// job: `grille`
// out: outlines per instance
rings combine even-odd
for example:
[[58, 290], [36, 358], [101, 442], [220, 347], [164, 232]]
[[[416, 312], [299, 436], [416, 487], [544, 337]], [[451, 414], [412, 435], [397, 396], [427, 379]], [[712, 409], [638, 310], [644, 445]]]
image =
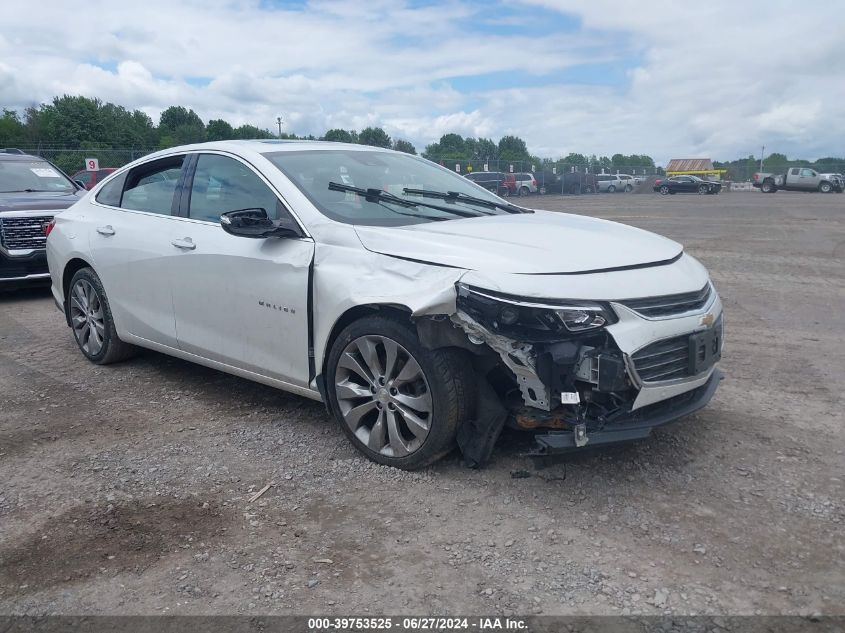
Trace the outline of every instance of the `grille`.
[[8, 217], [0, 218], [0, 241], [5, 249], [12, 250], [25, 249], [25, 250], [45, 248], [46, 240], [42, 227], [43, 223], [51, 221], [53, 216], [46, 216]]
[[643, 381], [659, 381], [685, 377], [689, 375], [690, 365], [689, 352], [690, 354], [689, 334], [680, 336], [656, 342], [636, 352], [632, 357], [637, 372]]
[[686, 293], [620, 301], [620, 303], [646, 317], [668, 317], [704, 308], [710, 299], [712, 291], [709, 282], [699, 291]]

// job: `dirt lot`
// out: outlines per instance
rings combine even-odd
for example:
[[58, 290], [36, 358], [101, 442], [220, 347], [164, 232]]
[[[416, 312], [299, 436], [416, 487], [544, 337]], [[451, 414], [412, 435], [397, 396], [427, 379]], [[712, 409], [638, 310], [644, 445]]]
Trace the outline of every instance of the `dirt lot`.
[[[845, 195], [729, 193], [714, 197], [633, 195], [536, 198], [535, 205], [611, 219], [670, 235], [708, 266], [726, 305], [727, 342], [722, 365], [726, 378], [709, 408], [641, 443], [581, 455], [539, 472], [521, 455], [528, 445], [519, 435], [505, 435], [488, 469], [466, 470], [455, 455], [425, 472], [407, 473], [377, 466], [359, 457], [317, 403], [150, 352], [124, 364], [101, 368], [84, 361], [46, 290], [0, 294], [0, 613], [360, 613], [675, 614], [842, 613], [845, 602], [845, 430], [842, 413], [845, 384]], [[270, 481], [276, 485], [254, 504], [247, 499]], [[532, 473], [527, 479], [511, 477], [522, 468]]]

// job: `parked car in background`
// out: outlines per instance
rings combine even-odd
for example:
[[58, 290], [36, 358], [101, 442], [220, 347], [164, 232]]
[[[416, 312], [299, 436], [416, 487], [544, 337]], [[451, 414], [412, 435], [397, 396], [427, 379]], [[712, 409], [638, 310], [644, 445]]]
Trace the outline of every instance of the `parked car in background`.
[[25, 154], [17, 150], [0, 152], [0, 287], [8, 288], [48, 279], [49, 275], [45, 253], [46, 229], [56, 213], [73, 205], [85, 192], [56, 166], [39, 157]]
[[517, 194], [517, 185], [514, 174], [502, 172], [486, 172], [482, 171], [469, 173], [465, 175], [466, 178], [492, 192], [504, 197]]
[[631, 192], [634, 188], [638, 181], [634, 176], [626, 174], [617, 174], [617, 176], [622, 182], [624, 191]]
[[534, 174], [530, 173], [516, 173], [514, 175], [516, 186], [516, 191], [518, 195], [523, 196], [538, 193], [539, 189], [538, 183]]
[[633, 177], [629, 175], [615, 174], [599, 174], [595, 176], [599, 193], [600, 192], [612, 193], [617, 192], [629, 192], [633, 190]]
[[88, 171], [84, 170], [76, 172], [72, 177], [73, 180], [83, 184], [86, 190], [90, 190], [98, 183], [103, 181], [107, 176], [114, 172], [117, 168], [102, 168], [97, 171]]
[[[267, 141], [214, 142], [166, 149], [126, 165], [57, 218], [46, 242], [54, 297], [82, 355], [94, 364], [107, 364], [130, 357], [138, 345], [321, 401], [355, 447], [373, 461], [405, 469], [419, 468], [443, 458], [457, 443], [469, 463], [484, 464], [506, 420], [538, 434], [534, 439], [546, 454], [648, 437], [654, 428], [701, 409], [713, 396], [721, 379], [722, 304], [705, 268], [676, 242], [636, 228], [579, 215], [527, 209], [503, 200], [458, 174], [419, 157], [380, 148], [336, 143]], [[76, 367], [73, 379], [97, 386], [96, 376]]]
[[843, 182], [838, 179], [827, 177], [810, 168], [802, 167], [790, 167], [786, 173], [781, 175], [765, 172], [754, 173], [752, 177], [752, 186], [759, 189], [764, 193], [774, 193], [779, 190], [794, 191], [815, 191], [826, 193], [836, 191], [841, 193], [843, 189]]
[[681, 193], [695, 193], [703, 195], [713, 195], [717, 194], [721, 191], [722, 187], [721, 183], [712, 181], [705, 180], [693, 175], [681, 175], [668, 178], [656, 179], [653, 187], [653, 191], [658, 192], [662, 195]]

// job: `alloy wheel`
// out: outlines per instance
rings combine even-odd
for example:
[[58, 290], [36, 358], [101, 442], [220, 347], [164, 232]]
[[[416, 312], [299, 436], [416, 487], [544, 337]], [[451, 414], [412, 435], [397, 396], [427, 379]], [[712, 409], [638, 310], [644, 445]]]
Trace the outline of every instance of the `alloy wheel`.
[[81, 349], [90, 356], [96, 356], [103, 348], [105, 332], [104, 313], [102, 301], [91, 283], [85, 279], [79, 279], [73, 287], [71, 294], [70, 317], [74, 335]]
[[335, 375], [335, 393], [342, 418], [354, 435], [372, 451], [390, 457], [402, 457], [412, 454], [422, 446], [430, 432], [433, 409], [431, 390], [421, 366], [405, 348], [392, 339], [378, 335], [364, 335], [350, 342], [342, 352]]

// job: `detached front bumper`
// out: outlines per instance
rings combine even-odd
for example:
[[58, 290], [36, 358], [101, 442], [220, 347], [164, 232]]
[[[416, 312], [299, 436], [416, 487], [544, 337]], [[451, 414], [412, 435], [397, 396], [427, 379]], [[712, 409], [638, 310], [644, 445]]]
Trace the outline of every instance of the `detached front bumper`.
[[536, 447], [530, 454], [534, 456], [545, 456], [569, 452], [576, 449], [632, 441], [647, 438], [653, 429], [679, 420], [705, 407], [712, 398], [723, 376], [716, 367], [705, 384], [693, 390], [652, 405], [606, 420], [604, 425], [600, 430], [579, 432], [575, 430], [569, 431], [552, 431], [535, 434]]

